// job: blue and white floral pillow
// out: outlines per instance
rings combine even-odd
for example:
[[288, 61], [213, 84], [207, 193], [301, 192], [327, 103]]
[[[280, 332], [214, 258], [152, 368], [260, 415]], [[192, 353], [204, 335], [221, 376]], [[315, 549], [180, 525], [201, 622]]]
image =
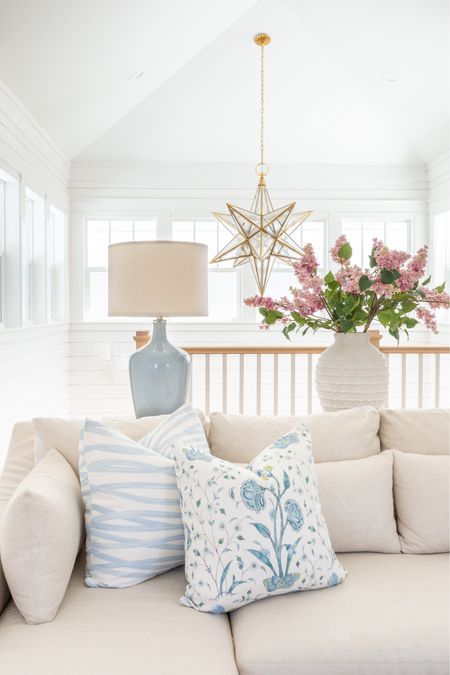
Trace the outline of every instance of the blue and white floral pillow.
[[340, 583], [347, 576], [332, 548], [326, 524], [321, 511], [311, 449], [310, 430], [306, 425], [302, 425], [277, 440], [261, 453], [245, 468], [214, 457], [191, 446], [181, 445], [175, 451], [175, 463], [185, 535], [185, 564], [187, 587], [181, 603], [199, 610], [217, 613], [233, 610], [253, 601], [275, 594], [322, 588]]

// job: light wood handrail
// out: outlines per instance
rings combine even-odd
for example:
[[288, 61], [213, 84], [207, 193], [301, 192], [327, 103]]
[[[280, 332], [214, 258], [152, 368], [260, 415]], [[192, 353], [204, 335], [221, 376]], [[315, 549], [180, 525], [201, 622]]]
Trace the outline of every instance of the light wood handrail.
[[[326, 349], [328, 345], [311, 345], [302, 347], [286, 346], [233, 346], [183, 347], [183, 349], [192, 355], [237, 354], [237, 355], [278, 354], [320, 354]], [[381, 346], [380, 349], [384, 354], [450, 354], [450, 346], [438, 345]]]

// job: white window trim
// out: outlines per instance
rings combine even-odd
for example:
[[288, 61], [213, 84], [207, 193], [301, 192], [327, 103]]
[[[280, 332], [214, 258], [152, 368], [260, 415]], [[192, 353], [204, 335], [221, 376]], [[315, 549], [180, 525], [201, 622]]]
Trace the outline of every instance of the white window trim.
[[93, 272], [102, 272], [107, 273], [108, 268], [104, 266], [96, 267], [88, 267], [88, 222], [108, 222], [108, 246], [111, 242], [111, 223], [114, 222], [128, 221], [132, 222], [132, 227], [133, 241], [135, 234], [135, 223], [142, 222], [153, 222], [155, 226], [155, 240], [158, 240], [158, 218], [154, 215], [141, 215], [138, 217], [129, 217], [125, 214], [115, 215], [111, 214], [103, 216], [98, 214], [94, 217], [86, 216], [83, 221], [84, 251], [84, 294], [83, 311], [84, 321], [88, 322], [105, 321], [112, 321], [118, 318], [112, 319], [108, 317], [102, 318], [94, 317], [90, 317], [90, 274]]

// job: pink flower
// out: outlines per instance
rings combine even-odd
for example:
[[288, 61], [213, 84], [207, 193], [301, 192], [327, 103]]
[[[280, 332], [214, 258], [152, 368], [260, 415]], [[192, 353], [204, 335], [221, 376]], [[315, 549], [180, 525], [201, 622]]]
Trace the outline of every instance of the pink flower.
[[375, 239], [373, 240], [374, 248], [374, 256], [379, 268], [390, 270], [398, 270], [410, 257], [409, 253], [397, 250], [391, 250], [379, 240]]
[[343, 290], [348, 293], [357, 294], [361, 293], [359, 286], [359, 281], [364, 272], [359, 266], [355, 265], [353, 266], [343, 266], [335, 273], [335, 279], [340, 283]]
[[300, 281], [307, 275], [314, 275], [316, 272], [318, 266], [318, 262], [312, 245], [308, 243], [303, 246], [302, 251], [302, 255], [299, 261], [294, 264], [294, 271], [297, 277]]
[[340, 235], [336, 241], [334, 245], [330, 250], [330, 253], [333, 261], [339, 264], [344, 266], [349, 265], [349, 259], [344, 259], [339, 257], [339, 251], [344, 244], [348, 243], [346, 235]]
[[429, 289], [423, 286], [419, 288], [425, 295], [425, 302], [431, 304], [434, 308], [438, 309], [439, 308], [446, 309], [450, 308], [450, 295], [445, 292], [440, 292], [435, 289]]
[[374, 292], [379, 297], [383, 296], [387, 297], [391, 297], [397, 290], [393, 284], [384, 284], [381, 280], [379, 276], [377, 276], [374, 281], [374, 283], [371, 287], [370, 290]]
[[434, 333], [438, 333], [438, 329], [437, 324], [436, 317], [434, 312], [424, 307], [418, 307], [416, 310], [416, 314], [419, 320], [423, 321], [426, 327]]
[[260, 296], [255, 295], [244, 300], [244, 303], [249, 306], [258, 307], [256, 308], [263, 307], [269, 311], [273, 309], [278, 309], [278, 303], [270, 297], [266, 297]]
[[400, 270], [401, 276], [396, 282], [399, 289], [405, 291], [411, 290], [414, 286], [425, 273], [428, 255], [428, 249], [426, 245], [418, 250], [414, 256], [408, 262], [404, 270]]

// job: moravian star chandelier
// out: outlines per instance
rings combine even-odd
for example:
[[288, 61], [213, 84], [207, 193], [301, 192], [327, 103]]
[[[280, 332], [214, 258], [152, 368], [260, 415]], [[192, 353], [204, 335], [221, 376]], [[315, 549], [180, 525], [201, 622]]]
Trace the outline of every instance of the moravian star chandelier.
[[229, 214], [213, 213], [214, 217], [234, 235], [232, 240], [210, 262], [217, 263], [234, 260], [233, 266], [236, 267], [247, 263], [251, 264], [260, 296], [264, 294], [274, 261], [278, 260], [287, 265], [293, 265], [302, 255], [300, 248], [292, 236], [299, 226], [308, 218], [312, 211], [293, 214], [296, 203], [292, 202], [280, 208], [274, 209], [266, 186], [265, 178], [268, 172], [268, 167], [264, 160], [264, 48], [272, 41], [269, 35], [262, 33], [256, 36], [254, 41], [260, 48], [260, 161], [256, 167], [256, 172], [259, 177], [257, 189], [250, 210], [229, 204], [227, 206]]

